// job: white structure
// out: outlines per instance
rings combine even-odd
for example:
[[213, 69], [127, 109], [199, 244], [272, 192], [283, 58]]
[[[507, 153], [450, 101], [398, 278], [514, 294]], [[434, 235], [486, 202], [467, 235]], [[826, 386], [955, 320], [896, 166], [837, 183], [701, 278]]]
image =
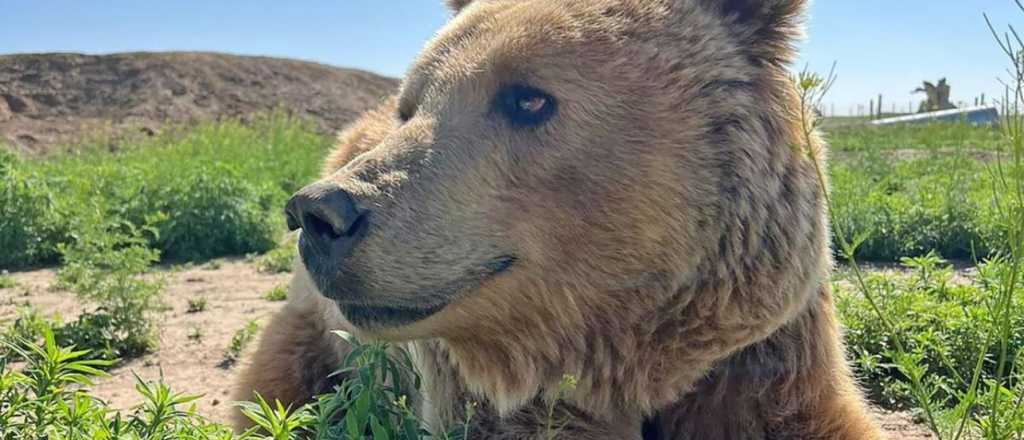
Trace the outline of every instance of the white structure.
[[994, 106], [978, 106], [915, 114], [882, 119], [871, 121], [872, 125], [912, 124], [917, 123], [925, 123], [942, 121], [947, 122], [955, 122], [960, 121], [974, 125], [998, 123], [999, 119], [999, 115], [998, 108]]

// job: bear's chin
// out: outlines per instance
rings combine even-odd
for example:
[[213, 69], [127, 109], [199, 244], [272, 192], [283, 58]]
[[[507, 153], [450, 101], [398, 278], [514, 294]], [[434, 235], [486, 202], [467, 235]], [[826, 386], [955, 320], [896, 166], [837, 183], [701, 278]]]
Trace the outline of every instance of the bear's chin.
[[408, 325], [425, 319], [442, 310], [448, 304], [443, 304], [429, 307], [419, 308], [394, 307], [386, 306], [370, 306], [346, 304], [338, 304], [343, 316], [352, 324], [362, 330], [376, 330], [393, 328]]

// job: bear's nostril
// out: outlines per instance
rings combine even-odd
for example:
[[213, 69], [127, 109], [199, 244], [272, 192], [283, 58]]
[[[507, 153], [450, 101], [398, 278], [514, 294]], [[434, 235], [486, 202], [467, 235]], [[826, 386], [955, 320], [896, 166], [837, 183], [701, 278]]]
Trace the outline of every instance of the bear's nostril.
[[334, 227], [330, 223], [311, 213], [306, 213], [303, 222], [303, 228], [308, 230], [308, 232], [316, 235], [326, 240], [332, 241], [341, 238], [341, 234], [335, 231]]
[[367, 225], [367, 221], [368, 213], [364, 212], [365, 213], [360, 214], [356, 219], [348, 228], [344, 233], [344, 237], [353, 237], [362, 230]]

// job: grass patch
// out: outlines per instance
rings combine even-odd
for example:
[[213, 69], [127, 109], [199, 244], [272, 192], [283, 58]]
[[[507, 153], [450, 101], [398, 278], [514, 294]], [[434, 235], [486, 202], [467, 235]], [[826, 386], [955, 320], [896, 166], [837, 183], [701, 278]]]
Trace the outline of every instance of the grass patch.
[[63, 345], [88, 349], [105, 360], [137, 356], [154, 348], [156, 343], [155, 328], [151, 315], [162, 305], [159, 297], [164, 286], [164, 280], [150, 273], [150, 266], [159, 259], [159, 253], [147, 246], [146, 233], [154, 233], [150, 228], [138, 229], [127, 223], [80, 219], [78, 233], [72, 243], [58, 245], [65, 263], [58, 273], [58, 285], [75, 293], [80, 299], [95, 306], [95, 310], [81, 315], [78, 320], [56, 330], [58, 340]]
[[17, 287], [19, 284], [8, 272], [4, 271], [0, 273], [0, 289], [4, 289], [13, 288]]
[[287, 298], [288, 290], [286, 285], [279, 285], [268, 291], [264, 296], [264, 299], [276, 302], [281, 301], [285, 301]]
[[901, 151], [910, 150], [918, 152], [930, 151], [939, 152], [967, 151], [972, 152], [993, 152], [1006, 142], [999, 130], [990, 126], [950, 122], [891, 125], [886, 126], [858, 125], [826, 129], [831, 151], [835, 153], [869, 153], [881, 151]]
[[199, 296], [199, 297], [190, 298], [187, 302], [186, 313], [191, 313], [189, 314], [204, 312], [207, 308], [208, 302], [206, 297]]
[[228, 427], [212, 423], [184, 407], [199, 397], [174, 394], [163, 384], [138, 381], [136, 389], [145, 402], [131, 411], [114, 411], [103, 402], [88, 395], [87, 390], [95, 378], [106, 376], [101, 370], [111, 365], [110, 361], [88, 360], [90, 352], [59, 346], [52, 332], [45, 330], [42, 344], [22, 340], [5, 345], [27, 362], [23, 369], [12, 369], [6, 357], [0, 357], [0, 400], [3, 404], [0, 414], [0, 438], [189, 438], [193, 439], [232, 438]]
[[257, 270], [262, 273], [276, 274], [279, 273], [288, 273], [292, 271], [292, 267], [298, 255], [297, 244], [294, 239], [289, 239], [280, 246], [262, 255], [257, 256], [253, 256], [251, 260], [255, 263]]
[[991, 201], [991, 179], [984, 165], [962, 155], [936, 155], [910, 160], [890, 160], [880, 153], [866, 153], [832, 163], [831, 172], [833, 206], [837, 213], [833, 232], [845, 236], [837, 237], [851, 243], [858, 242], [857, 257], [862, 260], [883, 261], [896, 261], [905, 256], [922, 256], [934, 251], [947, 258], [964, 260], [981, 259], [1006, 249], [1006, 228], [997, 218], [997, 212]]
[[[979, 353], [987, 359], [996, 359], [1002, 350], [1001, 341], [988, 337], [1001, 324], [991, 312], [989, 305], [977, 299], [993, 296], [1002, 286], [999, 272], [1006, 270], [1005, 263], [997, 261], [980, 266], [977, 276], [970, 280], [954, 280], [954, 272], [948, 264], [934, 255], [902, 259], [904, 271], [874, 272], [865, 277], [867, 286], [875, 293], [876, 305], [891, 318], [892, 330], [879, 320], [869, 301], [857, 288], [849, 270], [837, 277], [834, 287], [838, 312], [844, 325], [848, 354], [873, 401], [894, 409], [911, 408], [917, 403], [908, 379], [897, 364], [898, 351], [891, 336], [893, 331], [902, 336], [903, 348], [918, 360], [918, 364], [935, 389], [934, 399], [946, 406], [953, 403], [956, 391], [967, 387], [978, 363]], [[1010, 338], [1006, 347], [1010, 362], [1015, 362], [1024, 344], [1024, 334], [1017, 334]], [[1024, 301], [1016, 297], [1011, 320], [1013, 328], [1024, 328]], [[997, 374], [995, 362], [985, 362], [980, 371], [980, 381], [993, 381]]]
[[[89, 389], [95, 379], [106, 375], [102, 370], [110, 366], [110, 361], [91, 360], [88, 351], [61, 347], [48, 329], [44, 329], [41, 343], [20, 340], [4, 344], [26, 361], [24, 368], [12, 368], [8, 357], [0, 355], [0, 438], [131, 438], [257, 440], [304, 438], [442, 439], [461, 440], [470, 438], [469, 426], [455, 426], [449, 432], [433, 435], [425, 431], [409, 406], [409, 397], [420, 382], [407, 355], [397, 355], [382, 344], [363, 345], [352, 339], [353, 351], [340, 366], [338, 373], [346, 378], [332, 393], [317, 396], [313, 403], [297, 408], [286, 408], [279, 403], [266, 401], [257, 395], [255, 402], [241, 402], [241, 410], [257, 427], [236, 435], [225, 425], [214, 423], [196, 413], [190, 405], [200, 397], [175, 393], [162, 382], [145, 382], [136, 376], [136, 392], [142, 399], [141, 405], [127, 411], [111, 409], [105, 402], [90, 396]], [[467, 407], [466, 419], [472, 420], [473, 407]]]
[[157, 231], [148, 239], [166, 261], [199, 261], [221, 256], [273, 250], [283, 230], [281, 210], [287, 196], [317, 175], [319, 165], [332, 141], [320, 135], [306, 122], [280, 115], [270, 115], [245, 125], [232, 121], [202, 124], [187, 131], [179, 130], [133, 145], [117, 153], [90, 149], [70, 152], [45, 160], [24, 161], [5, 149], [0, 155], [0, 248], [7, 250], [0, 257], [0, 268], [11, 269], [58, 262], [58, 245], [74, 240], [76, 219], [84, 216], [119, 219], [138, 227], [149, 224]]
[[856, 257], [862, 260], [877, 261], [897, 261], [903, 257], [922, 256], [934, 251], [947, 258], [966, 260], [986, 258], [1006, 249], [1006, 227], [999, 219], [991, 198], [992, 180], [986, 163], [998, 153], [992, 151], [1000, 145], [998, 128], [988, 126], [978, 127], [953, 123], [938, 123], [918, 126], [862, 127], [840, 129], [829, 136], [833, 157], [829, 172], [832, 185], [832, 201], [836, 216], [832, 231], [836, 234], [838, 250], [841, 242], [858, 243]]
[[229, 368], [236, 364], [245, 348], [254, 340], [259, 328], [257, 321], [251, 320], [242, 328], [235, 332], [228, 346], [225, 351], [224, 358], [220, 365], [223, 368]]
[[187, 336], [188, 340], [195, 344], [201, 343], [204, 337], [204, 332], [202, 328], [197, 326], [191, 326], [188, 331]]

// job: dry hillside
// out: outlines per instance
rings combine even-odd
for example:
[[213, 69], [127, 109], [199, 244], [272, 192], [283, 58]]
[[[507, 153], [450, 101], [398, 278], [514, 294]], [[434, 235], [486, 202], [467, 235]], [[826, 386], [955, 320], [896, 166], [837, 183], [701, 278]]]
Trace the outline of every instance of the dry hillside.
[[244, 116], [256, 112], [278, 109], [309, 117], [326, 133], [336, 131], [397, 87], [397, 80], [362, 71], [338, 68], [304, 61], [207, 53], [130, 53], [99, 56], [61, 53], [0, 56], [0, 141], [26, 153], [41, 153], [61, 144], [73, 143], [84, 136], [107, 134], [113, 141], [135, 135], [147, 135], [158, 131], [164, 124]]

